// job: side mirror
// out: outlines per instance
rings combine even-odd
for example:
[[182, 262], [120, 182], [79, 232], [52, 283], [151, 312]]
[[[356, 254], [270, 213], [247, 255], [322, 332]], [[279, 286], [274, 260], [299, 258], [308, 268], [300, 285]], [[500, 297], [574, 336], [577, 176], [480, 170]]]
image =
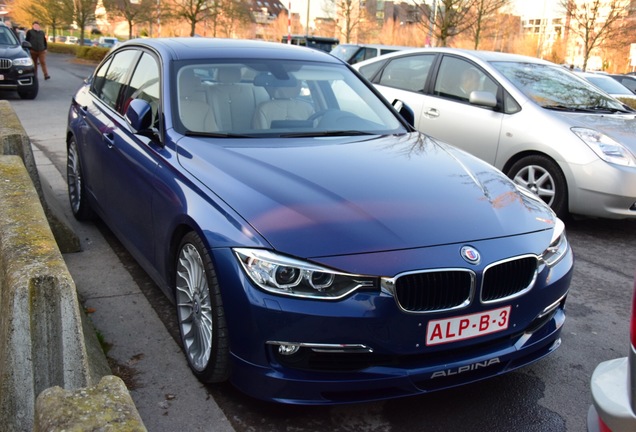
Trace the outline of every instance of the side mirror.
[[133, 99], [128, 106], [125, 113], [125, 118], [133, 130], [133, 133], [147, 137], [154, 140], [158, 139], [156, 132], [152, 129], [153, 119], [153, 115], [152, 108], [149, 102], [141, 99]]
[[32, 48], [32, 46], [30, 42], [25, 40], [25, 41], [22, 42], [21, 45], [23, 49], [27, 50]]
[[474, 91], [470, 93], [469, 101], [471, 104], [493, 108], [497, 106], [497, 100], [496, 95], [490, 92], [482, 91]]
[[152, 109], [150, 105], [147, 101], [139, 99], [133, 99], [129, 104], [126, 110], [125, 117], [133, 129], [135, 133], [150, 129], [152, 124]]
[[403, 101], [395, 99], [392, 104], [398, 113], [402, 116], [404, 120], [412, 126], [415, 127], [414, 123], [415, 118], [413, 110], [407, 105]]

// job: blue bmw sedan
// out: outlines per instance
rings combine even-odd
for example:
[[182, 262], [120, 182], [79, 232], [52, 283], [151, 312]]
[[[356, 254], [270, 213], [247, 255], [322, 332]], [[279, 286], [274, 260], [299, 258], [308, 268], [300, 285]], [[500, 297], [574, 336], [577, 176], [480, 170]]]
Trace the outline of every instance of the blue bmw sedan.
[[559, 347], [566, 302], [574, 259], [562, 223], [541, 200], [480, 159], [418, 132], [353, 69], [325, 52], [276, 43], [198, 38], [131, 40], [115, 47], [73, 97], [68, 118], [68, 186], [71, 209], [79, 220], [101, 217], [174, 304], [184, 352], [193, 373], [204, 383], [231, 381], [239, 390], [259, 399], [296, 404], [337, 404], [415, 395], [496, 376], [538, 360]]

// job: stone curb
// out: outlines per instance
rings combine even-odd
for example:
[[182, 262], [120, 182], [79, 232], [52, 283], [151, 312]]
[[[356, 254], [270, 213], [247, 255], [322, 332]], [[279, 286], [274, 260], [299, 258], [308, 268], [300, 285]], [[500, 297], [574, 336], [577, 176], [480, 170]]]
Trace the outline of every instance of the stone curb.
[[50, 189], [39, 177], [29, 138], [8, 101], [0, 100], [0, 117], [2, 121], [0, 125], [0, 155], [16, 155], [21, 157], [38, 195], [41, 204], [43, 208], [54, 236], [59, 248], [62, 253], [76, 252], [80, 251], [80, 241], [72, 229], [62, 210], [56, 206], [48, 203], [56, 203], [55, 200], [47, 198], [47, 194]]
[[[87, 322], [78, 300], [75, 284], [67, 269], [48, 222], [33, 180], [21, 156], [0, 156], [0, 420], [0, 431], [33, 431], [36, 418], [52, 418], [57, 413], [56, 398], [44, 397], [38, 405], [40, 412], [36, 413], [36, 397], [46, 389], [57, 386], [72, 390], [95, 386], [101, 378], [111, 373], [94, 331]], [[84, 411], [67, 411], [66, 424], [85, 421], [87, 416], [94, 415], [96, 421], [109, 421], [99, 415], [110, 401], [103, 393], [118, 387], [111, 385], [113, 380], [107, 380], [100, 388], [84, 390], [85, 394], [98, 396], [99, 410], [88, 414]], [[128, 399], [124, 402], [131, 419], [140, 417], [127, 392]], [[86, 430], [81, 427], [70, 426], [66, 427], [43, 426], [38, 430]], [[5, 148], [7, 140], [1, 138], [7, 128], [1, 128], [0, 140]], [[121, 430], [107, 425], [100, 430]], [[139, 427], [131, 430], [146, 430], [140, 420]], [[32, 154], [29, 143], [27, 154]]]

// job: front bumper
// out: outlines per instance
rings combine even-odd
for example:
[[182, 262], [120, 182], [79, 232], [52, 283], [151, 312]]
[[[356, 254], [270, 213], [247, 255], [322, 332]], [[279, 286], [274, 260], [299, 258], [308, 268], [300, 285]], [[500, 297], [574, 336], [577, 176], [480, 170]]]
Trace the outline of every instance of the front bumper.
[[[541, 263], [533, 288], [522, 295], [493, 304], [483, 304], [477, 291], [471, 305], [459, 310], [429, 313], [410, 313], [400, 310], [392, 294], [383, 290], [375, 292], [361, 291], [339, 301], [320, 301], [292, 298], [263, 292], [251, 284], [231, 252], [215, 250], [215, 259], [221, 288], [230, 338], [232, 366], [231, 382], [243, 392], [259, 399], [294, 404], [335, 404], [379, 400], [420, 394], [461, 385], [499, 375], [534, 362], [555, 350], [560, 344], [560, 333], [565, 317], [564, 308], [573, 269], [573, 258], [571, 250], [552, 269]], [[510, 324], [507, 330], [470, 339], [426, 346], [426, 326], [432, 321], [463, 316], [510, 306]], [[428, 260], [419, 255], [420, 251], [409, 251], [398, 259], [391, 253], [393, 259], [374, 260], [375, 267], [390, 266], [412, 268], [406, 261], [416, 264], [426, 262], [434, 268], [439, 266], [430, 260], [438, 259], [453, 268], [459, 267], [462, 260], [455, 244], [435, 247], [436, 253], [422, 251]], [[487, 259], [474, 269], [478, 280], [487, 264], [527, 251], [528, 242], [495, 239], [474, 243]], [[359, 259], [368, 263], [372, 259], [367, 256]], [[395, 274], [383, 267], [382, 274]], [[294, 353], [294, 345], [301, 348]]]
[[614, 219], [620, 219], [629, 218], [636, 219], [636, 168], [614, 165], [599, 159], [591, 164], [572, 167], [572, 178], [576, 180], [575, 186], [570, 185], [570, 213]]
[[243, 392], [256, 398], [290, 404], [315, 405], [339, 404], [380, 400], [421, 394], [454, 387], [500, 375], [536, 361], [549, 354], [560, 345], [560, 333], [565, 317], [563, 308], [559, 307], [548, 322], [533, 333], [518, 335], [512, 343], [508, 340], [462, 355], [458, 350], [456, 358], [445, 355], [439, 357], [403, 356], [396, 365], [390, 358], [385, 365], [380, 363], [360, 371], [344, 372], [311, 372], [282, 368], [274, 362], [270, 367], [253, 364], [235, 356], [232, 357], [232, 383]]

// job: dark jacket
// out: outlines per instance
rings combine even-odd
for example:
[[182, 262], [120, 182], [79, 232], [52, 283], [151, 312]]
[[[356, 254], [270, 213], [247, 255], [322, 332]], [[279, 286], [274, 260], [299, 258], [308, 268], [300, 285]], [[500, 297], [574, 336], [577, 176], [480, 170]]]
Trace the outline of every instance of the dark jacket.
[[32, 51], [43, 51], [47, 49], [47, 42], [46, 37], [44, 31], [40, 30], [31, 29], [26, 32], [26, 41], [30, 42], [32, 47], [31, 48]]

